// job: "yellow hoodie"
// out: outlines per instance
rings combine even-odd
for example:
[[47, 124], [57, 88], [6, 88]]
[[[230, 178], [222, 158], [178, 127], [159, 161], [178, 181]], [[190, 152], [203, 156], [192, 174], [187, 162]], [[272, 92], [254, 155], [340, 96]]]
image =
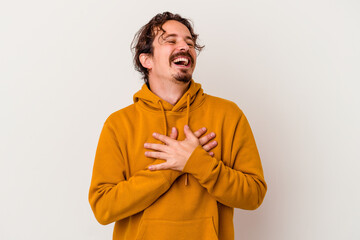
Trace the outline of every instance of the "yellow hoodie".
[[[89, 201], [96, 218], [102, 225], [115, 222], [113, 240], [131, 240], [135, 239], [168, 240], [184, 239], [189, 240], [234, 240], [233, 208], [238, 208], [251, 210], [259, 207], [264, 198], [267, 188], [264, 178], [260, 159], [254, 138], [248, 122], [241, 110], [233, 102], [205, 94], [200, 85], [192, 80], [189, 89], [174, 107], [151, 92], [145, 84], [134, 96], [134, 104], [111, 114], [105, 122], [100, 137], [95, 158], [89, 196]], [[150, 171], [146, 167], [163, 161], [145, 157], [144, 142], [159, 142], [152, 137], [152, 132], [158, 132], [169, 136], [172, 127], [176, 127], [179, 131], [178, 141], [185, 138], [183, 128], [187, 123], [193, 131], [203, 127], [216, 133], [217, 147], [212, 150], [216, 155], [212, 158], [201, 146], [197, 147], [188, 160], [182, 172], [171, 170]]]

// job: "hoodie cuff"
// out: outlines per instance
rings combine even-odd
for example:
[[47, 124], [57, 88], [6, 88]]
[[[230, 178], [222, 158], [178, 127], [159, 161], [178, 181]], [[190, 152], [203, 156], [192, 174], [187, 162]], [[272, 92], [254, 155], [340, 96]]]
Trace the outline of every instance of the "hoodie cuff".
[[[172, 170], [157, 170], [155, 171], [160, 171], [165, 179], [169, 182], [170, 185], [172, 185], [175, 180], [181, 175], [183, 174], [183, 172]], [[164, 162], [164, 160], [156, 159], [155, 161], [147, 166], [148, 168], [151, 165], [156, 165]]]
[[177, 178], [184, 173], [182, 172], [181, 172], [174, 170], [158, 170], [156, 171], [160, 171], [162, 172], [164, 177], [169, 181], [170, 185], [172, 185]]
[[210, 156], [208, 152], [203, 149], [201, 145], [199, 145], [193, 152], [184, 167], [183, 172], [189, 173], [199, 180], [203, 179], [203, 180], [207, 178], [211, 173], [213, 169], [217, 166], [218, 162], [218, 160], [213, 157]]

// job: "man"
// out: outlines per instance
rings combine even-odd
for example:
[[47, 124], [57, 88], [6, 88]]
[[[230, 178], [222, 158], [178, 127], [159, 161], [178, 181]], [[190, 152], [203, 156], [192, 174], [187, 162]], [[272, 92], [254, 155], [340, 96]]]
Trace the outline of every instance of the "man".
[[[115, 222], [113, 239], [185, 239], [189, 240], [210, 239], [234, 239], [233, 208], [252, 209], [258, 208], [262, 202], [267, 189], [257, 148], [249, 124], [241, 110], [232, 102], [205, 94], [200, 85], [192, 80], [192, 74], [196, 66], [197, 51], [203, 48], [197, 44], [197, 36], [188, 20], [168, 12], [157, 15], [147, 24], [139, 30], [133, 42], [135, 67], [143, 74], [145, 82], [141, 90], [134, 95], [134, 104], [111, 114], [104, 124], [96, 153], [89, 195], [89, 201], [96, 218], [102, 225]], [[206, 136], [204, 125], [212, 132]], [[193, 133], [191, 129], [199, 129]]]

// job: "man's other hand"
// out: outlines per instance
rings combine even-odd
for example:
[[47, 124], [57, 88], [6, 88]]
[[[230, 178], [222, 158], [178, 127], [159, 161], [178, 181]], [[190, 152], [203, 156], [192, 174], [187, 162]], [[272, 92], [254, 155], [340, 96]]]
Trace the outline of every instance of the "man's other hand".
[[[148, 149], [155, 150], [153, 151], [146, 151], [145, 153], [146, 157], [155, 158], [166, 160], [166, 162], [160, 164], [148, 166], [150, 170], [171, 169], [175, 170], [182, 171], [187, 161], [197, 146], [200, 145], [205, 149], [203, 150], [209, 151], [215, 147], [216, 147], [217, 143], [216, 141], [209, 142], [216, 136], [213, 132], [205, 136], [201, 137], [207, 130], [205, 128], [201, 128], [193, 133], [187, 125], [185, 125], [184, 130], [185, 136], [186, 138], [182, 141], [176, 141], [178, 133], [176, 128], [172, 128], [172, 131], [169, 137], [158, 133], [154, 133], [153, 136], [156, 139], [166, 144], [146, 143], [145, 142], [144, 147]], [[212, 157], [215, 154], [211, 152], [209, 153]]]
[[[194, 134], [199, 140], [204, 150], [208, 152], [210, 156], [214, 157], [214, 154], [211, 150], [217, 146], [217, 141], [210, 141], [215, 138], [216, 134], [213, 132], [210, 133], [204, 136], [201, 135], [204, 135], [207, 131], [208, 130], [204, 127], [203, 127], [194, 132]], [[177, 128], [173, 127], [171, 132], [170, 136], [172, 139], [177, 140], [178, 134]]]

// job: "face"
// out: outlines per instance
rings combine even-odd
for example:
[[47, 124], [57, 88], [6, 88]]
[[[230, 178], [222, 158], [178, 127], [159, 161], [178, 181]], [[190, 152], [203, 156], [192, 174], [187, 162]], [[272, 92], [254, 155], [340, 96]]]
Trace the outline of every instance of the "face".
[[196, 52], [194, 46], [194, 42], [191, 36], [190, 32], [186, 26], [179, 22], [174, 20], [168, 20], [163, 26], [164, 31], [158, 31], [153, 42], [153, 47], [154, 51], [152, 56], [147, 56], [147, 66], [145, 66], [149, 72], [149, 80], [158, 79], [165, 79], [177, 82], [184, 82], [186, 83], [190, 81], [196, 64]]

